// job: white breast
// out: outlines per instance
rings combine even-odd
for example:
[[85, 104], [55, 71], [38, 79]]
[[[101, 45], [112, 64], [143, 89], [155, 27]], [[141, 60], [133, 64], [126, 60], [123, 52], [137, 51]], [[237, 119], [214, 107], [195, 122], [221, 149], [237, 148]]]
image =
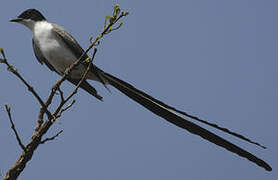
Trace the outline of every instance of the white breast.
[[60, 74], [63, 74], [68, 66], [70, 66], [75, 60], [76, 62], [76, 58], [72, 53], [67, 47], [61, 39], [59, 40], [60, 37], [55, 34], [52, 30], [53, 28], [52, 24], [45, 21], [41, 22], [39, 22], [35, 25], [33, 33], [34, 33], [34, 39], [38, 44], [43, 55]]
[[[37, 22], [34, 27], [33, 32], [34, 39], [36, 43], [39, 47], [43, 55], [48, 61], [55, 69], [60, 75], [64, 74], [64, 73], [69, 66], [74, 63], [77, 59], [67, 46], [53, 30], [53, 25], [48, 22], [45, 21], [41, 22]], [[79, 79], [84, 73], [86, 69], [85, 66], [80, 65], [74, 69], [71, 73], [71, 77], [74, 78]], [[90, 72], [87, 78], [94, 80], [98, 80], [98, 79], [94, 74]]]

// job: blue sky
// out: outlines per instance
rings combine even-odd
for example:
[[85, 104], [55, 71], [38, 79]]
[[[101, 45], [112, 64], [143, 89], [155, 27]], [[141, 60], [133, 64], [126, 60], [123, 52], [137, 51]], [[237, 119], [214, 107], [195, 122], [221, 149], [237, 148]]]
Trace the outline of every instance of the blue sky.
[[[7, 21], [29, 8], [35, 8], [41, 11], [49, 21], [60, 24], [73, 34], [84, 49], [89, 45], [89, 36], [95, 36], [101, 31], [105, 15], [111, 12], [113, 4], [119, 3], [121, 7], [131, 13], [124, 21], [124, 26], [118, 31], [104, 38], [99, 47], [95, 63], [104, 70], [127, 81], [157, 98], [180, 109], [242, 134], [267, 146], [266, 151], [213, 129], [209, 129], [267, 161], [273, 168], [273, 172], [268, 172], [248, 161], [179, 128], [154, 115], [112, 88], [112, 93], [107, 92], [100, 84], [92, 83], [104, 98], [103, 104], [82, 90], [74, 97], [78, 101], [48, 133], [49, 137], [63, 128], [64, 132], [54, 141], [39, 147], [32, 160], [19, 179], [134, 179], [155, 179], [159, 180], [174, 179], [257, 179], [272, 180], [278, 176], [277, 110], [278, 101], [277, 70], [278, 46], [277, 0], [224, 0], [150, 1], [110, 0], [58, 1], [11, 0], [1, 2], [0, 11], [0, 47], [4, 48], [8, 59], [45, 99], [52, 85], [60, 77], [37, 62], [33, 54], [31, 42], [31, 35], [28, 28]], [[4, 110], [4, 104], [9, 104], [12, 108], [13, 117], [20, 135], [25, 143], [29, 141], [36, 122], [39, 109], [38, 103], [20, 82], [1, 65], [0, 70], [1, 93], [0, 98], [0, 139], [1, 143], [0, 170], [2, 175], [16, 160], [20, 151]], [[67, 93], [74, 87], [66, 82], [63, 87]]]

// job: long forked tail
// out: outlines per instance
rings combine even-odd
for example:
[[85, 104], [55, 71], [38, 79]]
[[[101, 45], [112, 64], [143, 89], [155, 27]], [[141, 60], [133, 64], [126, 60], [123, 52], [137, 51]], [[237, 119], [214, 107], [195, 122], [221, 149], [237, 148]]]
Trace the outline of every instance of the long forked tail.
[[[143, 92], [137, 89], [131, 85], [107, 73], [103, 72], [101, 73], [108, 83], [129, 97], [149, 110], [155, 114], [163, 118], [169, 122], [175, 124], [175, 125], [203, 138], [236, 154], [242, 157], [244, 157], [262, 167], [267, 171], [271, 171], [273, 169], [266, 162], [250, 153], [239, 147], [226, 140], [215, 134], [185, 119], [182, 115], [187, 116], [196, 120], [204, 121], [194, 116], [189, 115], [186, 113], [175, 109], [175, 108], [171, 107]], [[228, 133], [245, 140], [249, 142], [263, 147], [257, 143], [253, 142], [245, 137], [235, 133], [231, 132], [224, 128], [219, 127], [218, 129], [222, 130]], [[207, 124], [212, 126], [217, 128], [219, 126], [209, 123]]]

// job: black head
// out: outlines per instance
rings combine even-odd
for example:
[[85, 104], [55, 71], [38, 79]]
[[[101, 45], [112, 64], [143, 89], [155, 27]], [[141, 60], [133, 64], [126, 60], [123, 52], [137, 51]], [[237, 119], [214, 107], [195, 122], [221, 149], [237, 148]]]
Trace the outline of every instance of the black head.
[[16, 18], [11, 20], [11, 21], [16, 22], [22, 21], [23, 20], [27, 20], [29, 19], [35, 21], [39, 21], [46, 20], [46, 19], [38, 10], [34, 9], [29, 9], [27, 10], [22, 13]]

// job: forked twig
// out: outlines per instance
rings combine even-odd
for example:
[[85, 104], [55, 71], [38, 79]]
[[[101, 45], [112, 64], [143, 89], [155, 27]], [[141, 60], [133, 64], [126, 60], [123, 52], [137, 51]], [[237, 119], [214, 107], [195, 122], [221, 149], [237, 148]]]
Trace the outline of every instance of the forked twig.
[[63, 131], [64, 130], [60, 130], [57, 134], [49, 138], [46, 138], [39, 143], [42, 144], [43, 144], [47, 142], [48, 141], [56, 140], [54, 139], [59, 136]]

